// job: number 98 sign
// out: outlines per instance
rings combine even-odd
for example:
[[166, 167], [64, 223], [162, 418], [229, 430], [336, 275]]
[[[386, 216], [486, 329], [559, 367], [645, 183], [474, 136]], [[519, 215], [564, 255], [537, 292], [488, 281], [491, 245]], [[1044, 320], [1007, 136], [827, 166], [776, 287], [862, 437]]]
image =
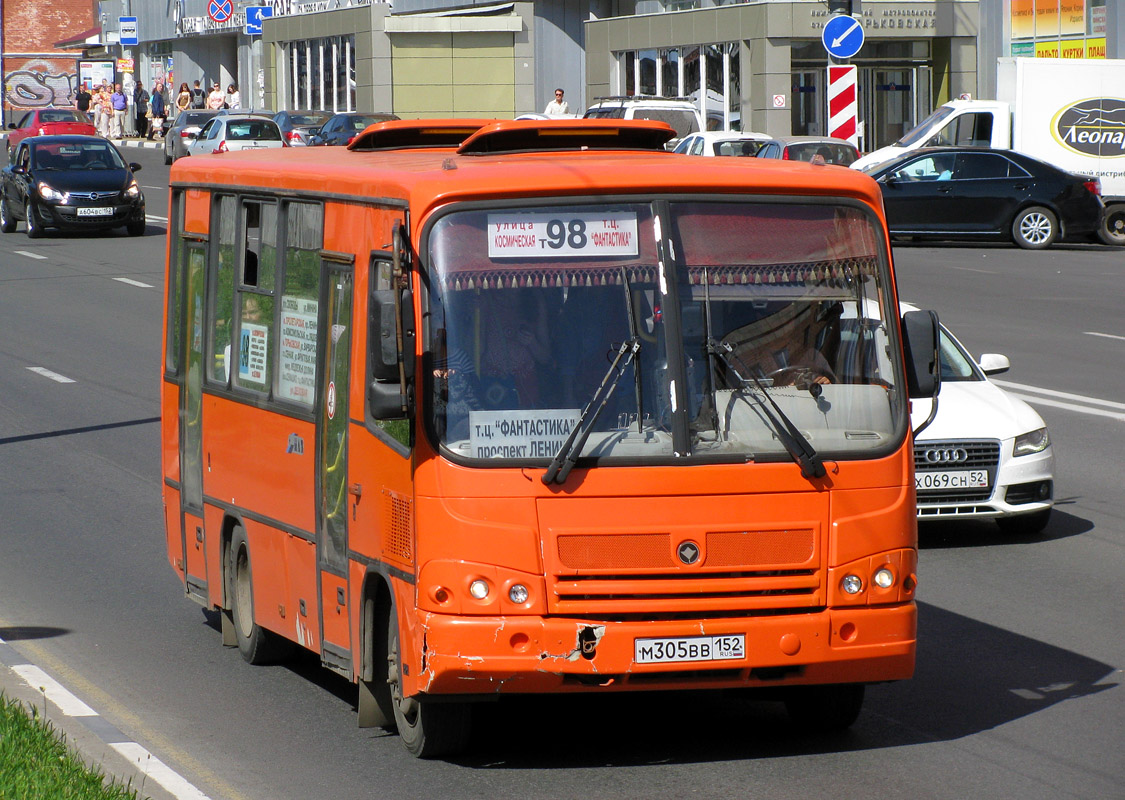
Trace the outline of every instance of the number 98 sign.
[[584, 213], [569, 213], [562, 209], [559, 213], [489, 214], [487, 224], [489, 258], [543, 258], [621, 256], [634, 256], [638, 254], [636, 214], [631, 212]]

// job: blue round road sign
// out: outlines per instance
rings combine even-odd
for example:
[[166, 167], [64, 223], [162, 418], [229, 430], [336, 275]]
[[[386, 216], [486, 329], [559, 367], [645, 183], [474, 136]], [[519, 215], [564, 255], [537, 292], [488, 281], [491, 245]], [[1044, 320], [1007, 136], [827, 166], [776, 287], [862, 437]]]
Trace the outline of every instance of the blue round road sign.
[[856, 55], [863, 45], [865, 37], [862, 22], [854, 17], [843, 15], [835, 15], [826, 22], [822, 32], [822, 42], [828, 54], [837, 59], [846, 59]]
[[233, 10], [232, 0], [210, 0], [208, 7], [208, 14], [210, 18], [216, 22], [221, 23], [226, 22], [232, 16]]

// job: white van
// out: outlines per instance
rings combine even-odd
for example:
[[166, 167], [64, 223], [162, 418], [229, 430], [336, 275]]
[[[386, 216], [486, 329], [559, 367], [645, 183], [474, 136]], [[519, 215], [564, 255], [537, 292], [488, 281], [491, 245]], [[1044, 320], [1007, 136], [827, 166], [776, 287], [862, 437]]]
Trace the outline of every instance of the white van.
[[651, 120], [666, 122], [676, 131], [676, 137], [665, 145], [668, 150], [674, 149], [682, 138], [692, 133], [705, 130], [704, 123], [698, 108], [687, 98], [667, 98], [641, 95], [633, 96], [599, 97], [585, 112], [584, 118], [605, 118]]

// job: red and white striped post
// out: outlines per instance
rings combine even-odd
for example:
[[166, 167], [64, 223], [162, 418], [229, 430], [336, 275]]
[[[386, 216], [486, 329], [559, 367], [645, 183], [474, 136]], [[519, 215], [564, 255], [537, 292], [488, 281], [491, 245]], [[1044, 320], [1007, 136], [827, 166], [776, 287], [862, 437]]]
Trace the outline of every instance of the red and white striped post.
[[853, 65], [829, 65], [828, 70], [828, 134], [833, 137], [845, 139], [858, 147], [859, 143], [858, 125], [857, 78], [857, 67]]

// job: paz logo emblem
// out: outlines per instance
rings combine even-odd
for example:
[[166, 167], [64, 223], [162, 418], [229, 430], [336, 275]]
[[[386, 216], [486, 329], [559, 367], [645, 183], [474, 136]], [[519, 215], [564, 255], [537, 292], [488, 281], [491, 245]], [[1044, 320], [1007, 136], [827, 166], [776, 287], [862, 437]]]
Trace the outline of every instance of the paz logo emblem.
[[682, 563], [689, 565], [696, 563], [700, 556], [700, 550], [698, 545], [691, 541], [685, 541], [678, 546], [677, 550], [677, 554]]

